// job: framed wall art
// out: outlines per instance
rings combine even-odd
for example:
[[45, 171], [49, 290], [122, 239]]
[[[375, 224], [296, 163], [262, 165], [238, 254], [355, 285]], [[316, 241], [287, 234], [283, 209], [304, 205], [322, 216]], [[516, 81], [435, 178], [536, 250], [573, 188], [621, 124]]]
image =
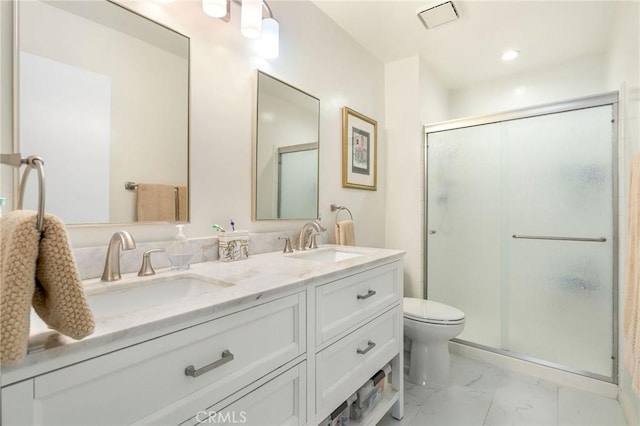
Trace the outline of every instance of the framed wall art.
[[343, 156], [342, 187], [370, 190], [377, 190], [377, 122], [374, 120], [347, 107], [343, 107]]

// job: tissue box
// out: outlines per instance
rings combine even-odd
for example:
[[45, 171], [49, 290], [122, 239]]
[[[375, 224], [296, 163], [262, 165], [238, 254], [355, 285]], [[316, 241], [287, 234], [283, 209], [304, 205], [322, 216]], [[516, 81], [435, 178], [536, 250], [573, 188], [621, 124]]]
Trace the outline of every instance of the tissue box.
[[249, 240], [249, 235], [248, 231], [235, 231], [231, 232], [221, 232], [219, 235], [219, 260], [225, 262], [234, 261], [248, 258], [249, 252], [248, 248]]

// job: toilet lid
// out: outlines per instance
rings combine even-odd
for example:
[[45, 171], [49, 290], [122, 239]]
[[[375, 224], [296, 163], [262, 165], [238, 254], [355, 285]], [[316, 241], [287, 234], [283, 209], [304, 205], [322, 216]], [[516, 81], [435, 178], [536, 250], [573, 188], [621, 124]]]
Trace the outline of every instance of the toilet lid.
[[418, 321], [438, 323], [459, 323], [464, 320], [464, 313], [458, 309], [452, 307], [445, 304], [429, 300], [413, 298], [404, 298], [403, 303], [404, 316]]

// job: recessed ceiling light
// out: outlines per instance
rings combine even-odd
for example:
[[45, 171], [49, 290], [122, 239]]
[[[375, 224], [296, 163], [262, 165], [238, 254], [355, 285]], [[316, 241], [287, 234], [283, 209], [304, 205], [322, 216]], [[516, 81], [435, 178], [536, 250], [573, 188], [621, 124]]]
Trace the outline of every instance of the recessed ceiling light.
[[515, 59], [519, 56], [520, 52], [521, 51], [515, 50], [508, 50], [504, 52], [502, 56], [502, 59], [506, 61], [510, 61]]

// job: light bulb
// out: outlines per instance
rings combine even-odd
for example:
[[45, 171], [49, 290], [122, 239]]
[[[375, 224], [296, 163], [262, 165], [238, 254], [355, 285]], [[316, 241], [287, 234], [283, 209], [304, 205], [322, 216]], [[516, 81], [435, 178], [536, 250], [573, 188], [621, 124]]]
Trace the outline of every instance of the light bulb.
[[262, 0], [243, 0], [241, 10], [241, 32], [245, 37], [253, 39], [259, 38], [261, 34], [262, 24]]
[[202, 3], [203, 12], [209, 16], [217, 18], [221, 18], [227, 15], [227, 0], [203, 0]]
[[503, 53], [502, 58], [503, 60], [508, 61], [515, 59], [518, 57], [520, 52], [517, 50], [508, 50]]
[[263, 19], [262, 28], [262, 34], [259, 43], [259, 51], [261, 56], [268, 59], [273, 59], [279, 57], [279, 24], [277, 20], [272, 18]]

